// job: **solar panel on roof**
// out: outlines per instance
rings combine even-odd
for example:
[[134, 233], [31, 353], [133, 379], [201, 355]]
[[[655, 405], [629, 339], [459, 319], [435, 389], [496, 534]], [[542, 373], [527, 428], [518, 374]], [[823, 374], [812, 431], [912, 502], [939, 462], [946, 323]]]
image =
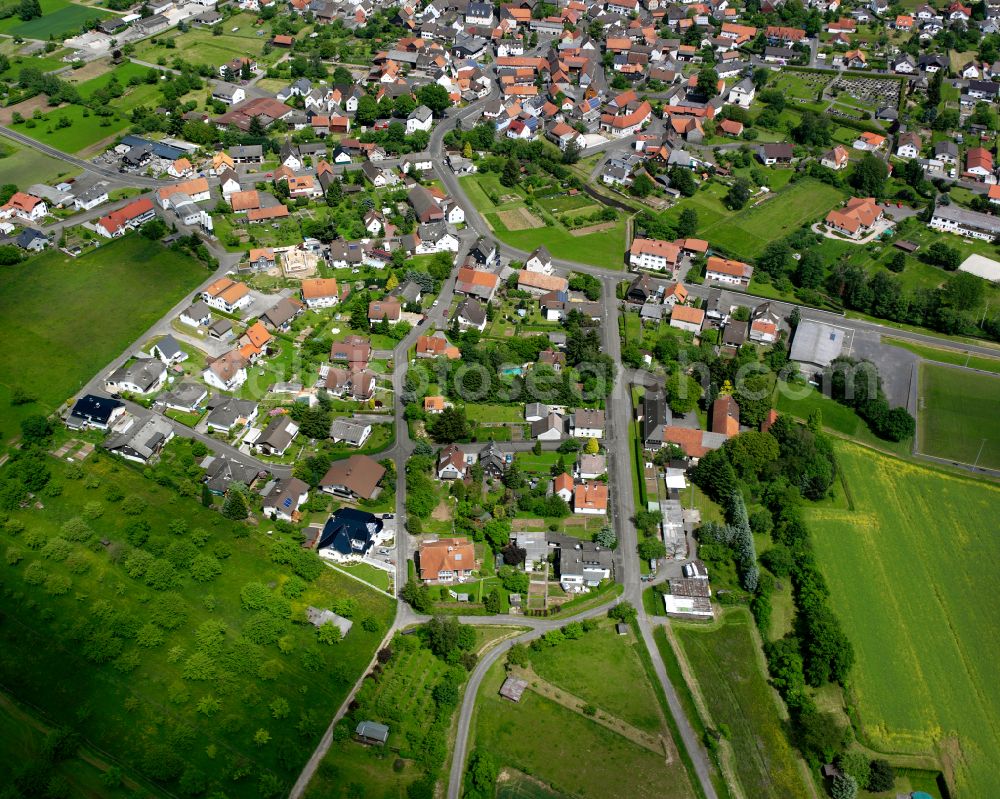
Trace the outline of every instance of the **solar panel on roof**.
[[292, 498], [287, 498], [282, 502], [283, 507], [287, 508], [291, 506], [292, 502]]

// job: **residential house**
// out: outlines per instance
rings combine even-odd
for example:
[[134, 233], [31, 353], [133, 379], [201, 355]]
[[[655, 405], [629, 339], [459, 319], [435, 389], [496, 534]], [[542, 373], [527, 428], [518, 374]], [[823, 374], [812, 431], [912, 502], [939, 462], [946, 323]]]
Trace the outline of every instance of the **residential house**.
[[438, 454], [436, 472], [438, 480], [463, 480], [466, 476], [468, 469], [465, 453], [455, 444], [451, 444], [442, 448]]
[[299, 427], [297, 423], [284, 413], [274, 417], [254, 443], [254, 448], [259, 452], [269, 455], [279, 457], [283, 456], [299, 433]]
[[221, 397], [209, 402], [209, 413], [205, 421], [208, 430], [229, 433], [234, 427], [250, 425], [257, 418], [258, 410], [257, 404], [250, 400], [244, 400], [231, 397]]
[[680, 305], [672, 308], [670, 319], [670, 326], [676, 328], [697, 334], [699, 333], [704, 322], [706, 312], [702, 309]]
[[613, 552], [590, 541], [581, 540], [571, 544], [568, 539], [558, 550], [557, 569], [561, 586], [564, 591], [578, 593], [598, 587], [603, 580], [610, 579], [613, 565]]
[[203, 378], [209, 385], [222, 390], [235, 391], [247, 381], [247, 369], [248, 361], [239, 351], [234, 349], [211, 361], [203, 372]]
[[239, 310], [249, 307], [253, 299], [247, 286], [243, 283], [235, 281], [227, 277], [222, 277], [215, 281], [203, 290], [201, 294], [203, 301], [211, 307], [227, 313], [234, 314]]
[[459, 294], [463, 294], [488, 302], [492, 300], [499, 285], [499, 276], [495, 273], [468, 267], [461, 267], [458, 272], [454, 291]]
[[475, 329], [481, 332], [485, 330], [488, 319], [486, 309], [475, 298], [470, 296], [461, 302], [456, 310], [455, 319], [457, 322], [460, 330], [465, 331], [471, 329]]
[[739, 434], [739, 407], [735, 399], [730, 394], [721, 394], [714, 402], [712, 406], [712, 431], [724, 435], [729, 438]]
[[273, 520], [280, 520], [289, 522], [298, 521], [298, 509], [308, 501], [309, 495], [309, 485], [300, 479], [292, 477], [278, 479], [264, 492], [262, 509], [265, 516]]
[[551, 490], [552, 494], [559, 497], [568, 504], [573, 500], [574, 490], [574, 482], [573, 477], [569, 474], [564, 472], [552, 478], [551, 485]]
[[320, 482], [320, 489], [327, 493], [351, 499], [372, 499], [377, 495], [380, 483], [385, 474], [385, 468], [371, 457], [358, 454], [339, 461], [334, 461]]
[[883, 210], [874, 198], [855, 198], [850, 199], [842, 208], [831, 210], [825, 219], [825, 224], [839, 234], [855, 239], [862, 238], [870, 233], [877, 222], [883, 218]]
[[588, 515], [606, 515], [608, 506], [608, 484], [598, 481], [587, 481], [574, 487], [572, 507], [575, 514]]
[[371, 423], [345, 418], [339, 418], [332, 421], [329, 435], [334, 444], [343, 443], [358, 448], [362, 447], [370, 436], [373, 429]]
[[182, 362], [188, 358], [187, 353], [181, 348], [179, 344], [173, 336], [168, 334], [155, 343], [150, 350], [150, 354], [159, 359], [167, 366]]
[[714, 256], [710, 256], [707, 261], [705, 278], [706, 282], [718, 282], [745, 288], [749, 285], [753, 272], [753, 267], [741, 262]]
[[593, 438], [600, 439], [604, 437], [605, 423], [605, 412], [600, 410], [579, 409], [570, 416], [570, 435], [575, 438]]
[[164, 385], [166, 378], [166, 364], [157, 358], [140, 358], [131, 361], [113, 371], [105, 381], [105, 388], [108, 393], [115, 394], [125, 393], [138, 394], [149, 394], [157, 391]]
[[550, 412], [547, 416], [535, 422], [531, 423], [530, 427], [531, 439], [538, 441], [559, 441], [564, 437], [565, 431], [565, 426], [563, 417], [555, 413]]
[[329, 517], [320, 534], [317, 544], [317, 553], [324, 558], [337, 561], [347, 561], [364, 557], [379, 540], [383, 540], [385, 536], [383, 521], [371, 513], [354, 508], [342, 507]]
[[676, 270], [680, 257], [680, 247], [675, 243], [645, 238], [634, 238], [629, 250], [629, 265], [636, 268], [660, 271]]
[[896, 155], [901, 158], [911, 159], [919, 157], [922, 146], [922, 142], [920, 137], [917, 133], [911, 132], [904, 132], [899, 135], [897, 140]]
[[91, 394], [87, 394], [78, 399], [74, 404], [66, 418], [66, 425], [75, 430], [92, 428], [102, 430], [108, 430], [118, 422], [126, 413], [125, 403], [120, 400]]
[[339, 341], [335, 341], [331, 346], [330, 361], [335, 362], [347, 362], [352, 369], [367, 368], [372, 356], [372, 347], [368, 338], [358, 335], [350, 335]]
[[157, 414], [153, 414], [146, 418], [138, 420], [125, 430], [106, 439], [103, 445], [107, 450], [128, 460], [147, 465], [152, 462], [174, 435], [174, 428], [169, 420]]
[[295, 299], [284, 297], [267, 310], [261, 314], [259, 320], [268, 330], [286, 332], [291, 329], [291, 324], [296, 317], [303, 312], [303, 305]]
[[329, 393], [336, 397], [348, 397], [357, 401], [367, 401], [373, 398], [375, 392], [376, 380], [375, 374], [367, 369], [355, 368], [348, 369], [336, 368], [329, 368], [326, 372], [324, 386]]
[[115, 238], [123, 235], [127, 231], [138, 227], [155, 217], [154, 205], [150, 199], [145, 197], [136, 200], [120, 209], [111, 212], [97, 221], [95, 228], [97, 233], [107, 238]]
[[847, 148], [841, 145], [837, 145], [822, 155], [820, 162], [821, 165], [830, 169], [839, 170], [846, 168], [849, 164], [850, 157]]
[[468, 580], [472, 575], [476, 567], [475, 552], [474, 545], [467, 538], [457, 537], [424, 542], [420, 547], [417, 554], [420, 578], [424, 582], [434, 584], [444, 584]]
[[27, 222], [37, 222], [48, 214], [48, 207], [44, 199], [17, 190], [0, 209], [0, 219], [8, 219], [15, 217]]
[[388, 322], [390, 325], [398, 323], [401, 319], [402, 307], [399, 301], [394, 298], [388, 297], [380, 300], [376, 300], [369, 303], [368, 316], [370, 323], [374, 325], [384, 321]]
[[331, 307], [339, 302], [340, 293], [336, 279], [332, 278], [317, 278], [315, 279], [302, 279], [300, 287], [300, 291], [303, 302], [310, 310]]

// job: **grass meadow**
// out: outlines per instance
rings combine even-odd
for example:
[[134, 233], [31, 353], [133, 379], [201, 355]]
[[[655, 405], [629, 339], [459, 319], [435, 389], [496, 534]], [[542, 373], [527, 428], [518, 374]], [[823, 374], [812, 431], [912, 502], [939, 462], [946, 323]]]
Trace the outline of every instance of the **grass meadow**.
[[532, 667], [539, 676], [605, 711], [645, 731], [656, 733], [663, 728], [663, 720], [656, 697], [647, 681], [636, 648], [643, 645], [637, 642], [631, 632], [626, 636], [618, 636], [613, 626], [606, 624], [576, 640], [568, 640], [558, 646], [532, 653]]
[[[294, 587], [292, 567], [274, 561], [274, 540], [255, 529], [240, 537], [233, 523], [179, 493], [106, 456], [93, 456], [78, 470], [53, 458], [48, 464], [56, 491], [45, 488], [42, 505], [13, 511], [9, 518], [24, 525], [23, 532], [7, 523], [0, 531], [0, 541], [6, 551], [0, 605], [6, 620], [0, 628], [0, 681], [14, 696], [41, 709], [52, 722], [74, 726], [89, 743], [145, 777], [178, 791], [174, 778], [187, 773], [180, 784], [202, 786], [198, 793], [219, 790], [232, 797], [254, 797], [287, 791], [339, 704], [374, 652], [394, 613], [393, 601], [328, 568], [319, 567], [317, 579]], [[306, 606], [338, 607], [337, 602], [350, 602], [355, 626], [337, 645], [322, 645], [303, 615]], [[135, 570], [130, 559], [137, 543], [171, 574], [173, 587]], [[207, 556], [219, 565], [214, 578], [196, 582], [192, 559]], [[182, 469], [189, 443], [170, 444], [175, 469]], [[135, 523], [144, 521], [150, 529], [146, 541], [137, 538]]]
[[80, 5], [62, 0], [41, 0], [42, 16], [28, 21], [23, 21], [15, 15], [0, 21], [0, 33], [25, 38], [47, 40], [51, 37], [61, 39], [79, 32], [86, 22], [96, 19], [103, 19], [114, 15], [100, 8]]
[[[551, 787], [556, 792], [586, 799], [605, 799], [611, 796], [627, 796], [636, 799], [675, 799], [694, 796], [683, 766], [677, 759], [667, 766], [662, 756], [641, 747], [583, 716], [527, 689], [517, 705], [497, 695], [505, 677], [502, 661], [498, 662], [488, 672], [482, 683], [477, 701], [474, 746], [490, 751], [500, 765], [515, 768]], [[600, 663], [592, 663], [596, 670], [600, 670]]]
[[4, 141], [0, 147], [0, 184], [12, 183], [23, 188], [37, 182], [57, 182], [79, 174], [79, 169], [62, 161], [43, 154], [28, 147], [23, 147]]
[[804, 767], [788, 741], [778, 709], [778, 700], [762, 669], [758, 647], [752, 632], [753, 621], [743, 609], [727, 610], [713, 626], [686, 624], [675, 625], [675, 634], [695, 675], [715, 728], [725, 725], [729, 727], [735, 770], [745, 796], [757, 799], [778, 799], [811, 796], [811, 787], [805, 782]]
[[[159, 244], [135, 235], [107, 244], [76, 259], [54, 249], [5, 269], [4, 291], [0, 293], [0, 322], [5, 332], [0, 342], [0, 433], [8, 438], [23, 415], [52, 412], [184, 296], [209, 276], [206, 268], [188, 256], [164, 248]], [[37, 398], [37, 402], [12, 408], [9, 403], [10, 392], [16, 385]]]
[[980, 373], [927, 362], [920, 364], [920, 390], [918, 418], [919, 450], [923, 453], [960, 462], [1000, 469], [1000, 376]]
[[1000, 750], [1000, 647], [994, 632], [1000, 625], [1000, 607], [989, 598], [1000, 577], [997, 557], [1000, 487], [900, 461], [842, 441], [836, 445], [839, 462], [850, 492], [854, 510], [812, 507], [807, 514], [817, 559], [830, 588], [832, 601], [858, 656], [848, 692], [866, 743], [879, 751], [941, 755], [958, 796], [1000, 796], [1000, 775], [994, 754]]

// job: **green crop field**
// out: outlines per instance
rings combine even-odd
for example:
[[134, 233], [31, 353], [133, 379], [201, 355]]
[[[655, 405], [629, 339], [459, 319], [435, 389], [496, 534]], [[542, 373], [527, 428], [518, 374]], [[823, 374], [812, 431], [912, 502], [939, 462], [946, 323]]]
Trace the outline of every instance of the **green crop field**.
[[663, 757], [641, 747], [583, 716], [536, 694], [529, 688], [516, 705], [500, 697], [498, 691], [505, 677], [502, 662], [497, 662], [488, 672], [481, 685], [477, 701], [474, 746], [488, 750], [500, 765], [515, 768], [547, 784], [555, 791], [585, 799], [605, 799], [612, 796], [626, 796], [638, 799], [671, 799], [694, 796], [684, 768], [677, 758], [667, 765]]
[[804, 768], [787, 739], [778, 710], [778, 699], [764, 674], [751, 628], [753, 621], [743, 609], [731, 609], [712, 627], [681, 624], [675, 626], [676, 635], [692, 668], [716, 728], [724, 724], [729, 728], [735, 769], [745, 796], [760, 799], [810, 796], [811, 790], [805, 782]]
[[36, 151], [28, 147], [23, 147], [4, 141], [0, 146], [0, 184], [12, 183], [24, 188], [36, 182], [50, 183], [76, 176], [80, 172], [79, 168]]
[[50, 38], [59, 39], [78, 33], [86, 22], [114, 16], [109, 12], [99, 8], [80, 5], [62, 0], [41, 0], [42, 16], [28, 21], [22, 21], [16, 14], [0, 21], [0, 33], [27, 38], [47, 40]]
[[920, 389], [918, 419], [918, 436], [919, 450], [926, 454], [970, 464], [975, 463], [985, 467], [1000, 468], [1000, 376], [985, 374], [932, 363], [922, 363], [920, 367]]
[[[292, 538], [278, 541], [246, 528], [238, 535], [236, 525], [198, 503], [192, 446], [180, 440], [169, 444], [156, 481], [109, 458], [93, 456], [77, 467], [41, 454], [41, 465], [52, 473], [40, 505], [14, 510], [0, 531], [0, 542], [5, 550], [0, 647], [0, 682], [17, 698], [40, 709], [53, 723], [71, 725], [92, 745], [175, 794], [223, 792], [234, 798], [286, 793], [350, 687], [368, 664], [393, 615], [393, 601], [320, 564]], [[319, 643], [315, 629], [303, 620], [307, 606], [334, 607], [357, 621], [346, 637], [335, 646]], [[294, 579], [293, 567], [312, 580]]]
[[843, 442], [836, 444], [839, 463], [850, 490], [855, 510], [813, 508], [807, 513], [817, 559], [830, 588], [832, 602], [857, 655], [849, 692], [866, 742], [879, 751], [921, 754], [939, 752], [954, 773], [955, 796], [983, 797], [1000, 795], [1000, 776], [995, 755], [1000, 747], [1000, 645], [994, 633], [1000, 626], [1000, 607], [989, 598], [1000, 578], [997, 551], [997, 515], [1000, 510], [1000, 487], [928, 469]]
[[881, 342], [910, 351], [926, 360], [963, 366], [993, 373], [1000, 374], [1000, 351], [993, 357], [976, 355], [958, 350], [942, 348], [918, 344], [900, 339], [883, 336]]
[[641, 729], [655, 733], [661, 730], [664, 723], [657, 700], [646, 678], [636, 647], [643, 645], [636, 642], [631, 632], [626, 636], [618, 636], [613, 626], [606, 624], [576, 640], [569, 640], [558, 646], [531, 653], [532, 667], [540, 677]]
[[[210, 275], [197, 261], [135, 235], [103, 246], [75, 260], [54, 249], [4, 270], [4, 291], [0, 293], [0, 322], [6, 334], [0, 339], [0, 433], [9, 438], [14, 423], [27, 414], [53, 411], [189, 292]], [[37, 403], [11, 407], [9, 403], [10, 390], [16, 385], [37, 398]]]

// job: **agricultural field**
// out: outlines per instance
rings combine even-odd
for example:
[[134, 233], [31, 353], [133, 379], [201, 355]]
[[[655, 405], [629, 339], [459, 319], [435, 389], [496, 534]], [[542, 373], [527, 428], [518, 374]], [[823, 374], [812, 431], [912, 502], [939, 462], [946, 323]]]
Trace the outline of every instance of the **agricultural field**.
[[[203, 265], [186, 255], [163, 248], [160, 244], [135, 235], [105, 245], [76, 259], [54, 249], [5, 269], [5, 289], [0, 295], [0, 322], [7, 333], [0, 340], [0, 432], [8, 438], [23, 415], [52, 412], [176, 303], [210, 275]], [[14, 407], [9, 404], [10, 392], [16, 386], [37, 398], [37, 402]], [[81, 331], [85, 331], [86, 346], [80, 347]]]
[[87, 22], [110, 17], [114, 15], [100, 8], [81, 5], [63, 0], [41, 0], [42, 16], [28, 21], [23, 21], [14, 15], [0, 21], [0, 33], [31, 39], [47, 40], [51, 38], [61, 39], [79, 32]]
[[951, 349], [946, 349], [925, 345], [917, 344], [909, 341], [883, 336], [882, 343], [908, 350], [925, 360], [968, 367], [1000, 375], [1000, 350], [995, 357], [976, 355]]
[[559, 793], [573, 795], [585, 799], [604, 799], [609, 796], [629, 796], [638, 799], [677, 799], [694, 795], [683, 766], [675, 755], [672, 763], [666, 764], [662, 755], [643, 748], [590, 719], [528, 689], [517, 705], [500, 697], [498, 691], [505, 677], [502, 663], [498, 662], [489, 671], [483, 681], [477, 701], [474, 746], [488, 750], [501, 766], [517, 769]]
[[920, 389], [918, 417], [918, 449], [926, 454], [991, 468], [1000, 468], [1000, 376], [980, 373], [948, 366], [924, 362], [920, 366]]
[[695, 675], [715, 728], [728, 727], [736, 773], [745, 796], [760, 799], [809, 796], [813, 789], [806, 781], [806, 770], [788, 740], [778, 708], [780, 701], [767, 681], [752, 629], [753, 620], [742, 608], [726, 611], [713, 626], [680, 624], [674, 626], [676, 636]]
[[[461, 178], [461, 185], [474, 205], [484, 216], [498, 237], [510, 246], [529, 252], [544, 243], [555, 258], [577, 261], [607, 268], [622, 268], [625, 250], [625, 221], [620, 212], [617, 219], [598, 231], [577, 235], [548, 212], [549, 206], [558, 208], [559, 201], [572, 204], [578, 200], [565, 196], [536, 199], [534, 209], [525, 205], [525, 196], [517, 189], [500, 186], [497, 175], [490, 173], [483, 173]], [[490, 194], [498, 198], [498, 204], [490, 200]], [[581, 228], [575, 233], [580, 233], [588, 229]], [[575, 215], [571, 210], [567, 215]]]
[[[172, 442], [157, 473], [179, 487], [164, 486], [103, 455], [73, 465], [41, 455], [52, 478], [38, 504], [13, 511], [0, 533], [5, 552], [3, 611], [6, 619], [0, 630], [0, 680], [16, 697], [39, 708], [54, 723], [74, 726], [92, 746], [108, 753], [139, 776], [188, 794], [221, 791], [232, 797], [271, 795], [286, 791], [345, 695], [372, 656], [393, 615], [393, 600], [323, 566], [293, 539], [277, 540], [235, 525], [178, 490], [197, 491], [186, 471], [195, 458], [189, 442]], [[332, 607], [356, 621], [346, 638], [335, 645], [323, 644], [302, 616], [308, 606]]]
[[12, 183], [22, 187], [26, 187], [36, 182], [53, 183], [79, 175], [79, 169], [62, 161], [43, 154], [28, 147], [23, 147], [4, 140], [0, 145], [0, 184]]
[[817, 560], [831, 591], [831, 600], [857, 653], [849, 693], [863, 742], [879, 751], [940, 756], [958, 796], [1000, 796], [1000, 774], [993, 754], [1000, 749], [1000, 648], [991, 631], [1000, 626], [1000, 606], [986, 599], [1000, 578], [996, 552], [1000, 487], [890, 458], [844, 441], [836, 444], [839, 463], [850, 492], [853, 510], [822, 507], [808, 509], [808, 519]]

